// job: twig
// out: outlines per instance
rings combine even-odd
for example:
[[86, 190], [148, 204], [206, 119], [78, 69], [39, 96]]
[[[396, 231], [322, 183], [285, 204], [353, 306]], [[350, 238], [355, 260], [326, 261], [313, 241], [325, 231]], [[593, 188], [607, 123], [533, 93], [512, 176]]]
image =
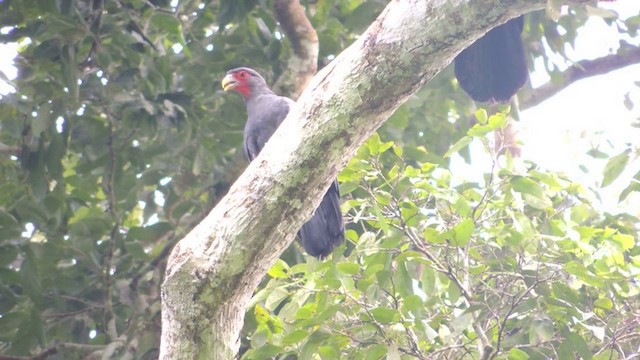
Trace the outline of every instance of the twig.
[[111, 269], [113, 265], [113, 257], [117, 247], [118, 240], [120, 236], [120, 222], [116, 207], [115, 191], [114, 187], [116, 163], [116, 154], [114, 146], [115, 135], [114, 130], [114, 121], [109, 112], [107, 110], [109, 137], [108, 143], [110, 163], [108, 168], [107, 179], [104, 183], [105, 191], [108, 202], [108, 210], [114, 222], [113, 226], [111, 230], [109, 248], [105, 258], [103, 267], [104, 287], [104, 318], [107, 334], [112, 341], [118, 338], [111, 291], [112, 291], [113, 280], [111, 274]]

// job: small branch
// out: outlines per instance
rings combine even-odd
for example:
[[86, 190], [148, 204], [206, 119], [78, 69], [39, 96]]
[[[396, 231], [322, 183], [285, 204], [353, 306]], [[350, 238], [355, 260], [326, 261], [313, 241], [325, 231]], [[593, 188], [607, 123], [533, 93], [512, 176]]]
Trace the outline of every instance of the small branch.
[[20, 147], [16, 146], [12, 146], [1, 143], [0, 144], [0, 154], [5, 154], [12, 155], [16, 156], [20, 154]]
[[623, 68], [627, 66], [640, 63], [640, 47], [636, 47], [628, 46], [618, 54], [613, 54], [596, 59], [579, 61], [561, 73], [561, 80], [547, 83], [535, 89], [523, 92], [519, 97], [520, 109], [522, 110], [533, 107], [553, 96], [573, 83], [579, 80], [594, 76], [605, 74], [609, 72]]
[[111, 291], [112, 291], [113, 280], [111, 274], [111, 269], [113, 265], [113, 260], [114, 254], [117, 248], [117, 240], [120, 236], [120, 223], [119, 216], [116, 209], [115, 188], [114, 188], [116, 165], [116, 151], [114, 145], [115, 138], [114, 127], [114, 121], [107, 110], [108, 121], [109, 137], [108, 143], [110, 162], [108, 170], [107, 177], [103, 182], [108, 202], [108, 210], [114, 222], [110, 236], [110, 242], [108, 252], [105, 256], [103, 268], [104, 286], [104, 314], [105, 330], [111, 341], [113, 341], [118, 338]]
[[517, 296], [514, 295], [511, 299], [511, 305], [509, 309], [503, 318], [499, 327], [498, 332], [497, 338], [497, 342], [494, 353], [490, 354], [492, 359], [496, 357], [500, 352], [500, 348], [502, 343], [504, 331], [506, 327], [506, 324], [510, 317], [521, 302], [525, 300], [525, 297], [533, 291], [538, 285], [546, 282], [556, 276], [556, 271], [553, 274], [549, 276], [542, 279], [536, 278], [533, 284], [528, 287], [524, 292]]
[[94, 351], [98, 351], [103, 349], [107, 347], [107, 345], [94, 345], [88, 344], [68, 343], [62, 343], [58, 345], [57, 344], [57, 348], [62, 349], [66, 349], [85, 352]]
[[277, 93], [287, 95], [295, 99], [300, 95], [317, 70], [317, 64], [319, 49], [319, 43], [317, 33], [306, 16], [304, 9], [298, 0], [276, 0], [274, 4], [276, 17], [282, 30], [290, 42], [293, 50], [293, 54], [288, 61], [288, 68], [279, 78], [274, 87]]
[[[475, 224], [477, 223], [479, 218], [488, 205], [487, 197], [492, 189], [496, 173], [497, 160], [495, 154], [492, 158], [492, 162], [489, 179], [486, 184], [486, 188], [481, 198], [473, 209], [472, 211], [471, 218]], [[479, 210], [482, 205], [482, 210]]]
[[[430, 253], [424, 245], [422, 239], [409, 227], [401, 220], [403, 230], [415, 247], [433, 263], [435, 270], [441, 272], [451, 280], [459, 290], [469, 305], [473, 304], [473, 296], [467, 288], [453, 271], [450, 265], [445, 266], [437, 260], [435, 256]], [[488, 359], [493, 351], [493, 348], [490, 341], [487, 337], [484, 330], [481, 328], [480, 324], [474, 321], [473, 327], [482, 345], [481, 352], [481, 359]]]
[[49, 356], [57, 354], [61, 350], [67, 349], [76, 351], [85, 352], [90, 352], [103, 350], [107, 345], [95, 345], [72, 343], [60, 343], [44, 350], [37, 354], [30, 356], [18, 356], [4, 355], [0, 354], [0, 360], [46, 360]]

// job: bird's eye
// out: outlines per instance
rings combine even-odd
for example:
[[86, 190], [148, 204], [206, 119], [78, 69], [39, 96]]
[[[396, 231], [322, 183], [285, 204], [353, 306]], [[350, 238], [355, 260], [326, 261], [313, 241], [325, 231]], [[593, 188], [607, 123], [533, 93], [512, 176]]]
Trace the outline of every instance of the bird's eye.
[[246, 78], [248, 74], [246, 73], [248, 72], [243, 71], [239, 73], [239, 76], [242, 78]]

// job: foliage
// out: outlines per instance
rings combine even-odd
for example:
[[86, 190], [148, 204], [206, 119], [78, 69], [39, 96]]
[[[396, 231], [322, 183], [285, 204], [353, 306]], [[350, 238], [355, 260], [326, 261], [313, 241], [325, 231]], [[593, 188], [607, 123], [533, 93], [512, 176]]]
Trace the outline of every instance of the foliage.
[[[620, 358], [637, 350], [637, 317], [640, 289], [636, 279], [640, 271], [637, 240], [638, 218], [628, 215], [613, 216], [600, 214], [587, 200], [587, 189], [558, 174], [544, 172], [517, 159], [497, 158], [482, 184], [461, 181], [445, 169], [427, 161], [427, 150], [418, 148], [422, 159], [409, 166], [404, 148], [373, 136], [340, 174], [341, 184], [349, 199], [343, 207], [350, 215], [349, 243], [328, 262], [292, 265], [279, 261], [269, 272], [270, 281], [254, 296], [255, 316], [248, 312], [247, 328], [253, 331], [246, 359], [264, 359], [276, 354], [298, 354], [301, 359], [316, 353], [329, 360], [340, 355], [355, 359], [399, 358], [410, 355], [421, 358], [479, 358], [478, 349], [490, 346], [500, 358], [521, 359]], [[505, 114], [497, 114], [468, 131], [470, 141], [484, 143], [487, 151], [492, 152], [485, 134], [504, 125]]]
[[[66, 359], [83, 358], [91, 353], [108, 358], [156, 358], [160, 329], [159, 288], [166, 257], [173, 245], [211, 209], [245, 166], [239, 151], [245, 114], [239, 98], [221, 94], [218, 81], [226, 70], [241, 64], [261, 69], [271, 84], [285, 68], [292, 49], [279, 32], [269, 2], [248, 0], [198, 1], [137, 0], [47, 1], [0, 1], [2, 30], [0, 41], [20, 44], [14, 91], [0, 100], [0, 353], [26, 356], [54, 348]], [[276, 354], [301, 358], [350, 356], [358, 358], [398, 357], [404, 354], [473, 356], [482, 333], [503, 358], [551, 357], [569, 354], [612, 356], [638, 338], [623, 336], [637, 318], [636, 283], [631, 280], [638, 270], [637, 219], [629, 214], [605, 215], [584, 199], [584, 189], [565, 178], [510, 158], [494, 165], [484, 183], [458, 183], [448, 169], [447, 151], [468, 157], [469, 142], [486, 142], [486, 134], [504, 125], [504, 115], [489, 117], [478, 126], [469, 120], [475, 109], [453, 80], [450, 68], [396, 112], [379, 133], [365, 145], [340, 176], [349, 221], [348, 244], [328, 262], [307, 261], [294, 246], [269, 272], [248, 311], [242, 347], [246, 358], [267, 358]], [[329, 62], [355, 39], [385, 5], [384, 1], [303, 1], [320, 40], [320, 66]], [[553, 38], [551, 49], [560, 53], [586, 19], [585, 12], [560, 19], [566, 32]], [[550, 41], [554, 27], [542, 14], [531, 16], [525, 38]], [[610, 183], [636, 155], [633, 149], [610, 159], [602, 183]], [[533, 56], [548, 58], [551, 54], [534, 47]], [[628, 33], [634, 35], [633, 21], [628, 21]], [[639, 188], [632, 182], [625, 196]]]

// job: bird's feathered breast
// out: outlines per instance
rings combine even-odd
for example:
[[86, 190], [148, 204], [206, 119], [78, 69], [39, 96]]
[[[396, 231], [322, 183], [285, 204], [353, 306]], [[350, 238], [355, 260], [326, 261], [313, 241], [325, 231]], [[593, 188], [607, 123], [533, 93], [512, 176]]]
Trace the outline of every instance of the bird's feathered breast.
[[274, 94], [264, 94], [248, 99], [246, 103], [248, 116], [244, 132], [244, 147], [245, 155], [249, 161], [252, 161], [259, 153], [278, 127], [286, 117], [290, 109], [293, 105], [294, 101], [286, 97], [278, 96]]

